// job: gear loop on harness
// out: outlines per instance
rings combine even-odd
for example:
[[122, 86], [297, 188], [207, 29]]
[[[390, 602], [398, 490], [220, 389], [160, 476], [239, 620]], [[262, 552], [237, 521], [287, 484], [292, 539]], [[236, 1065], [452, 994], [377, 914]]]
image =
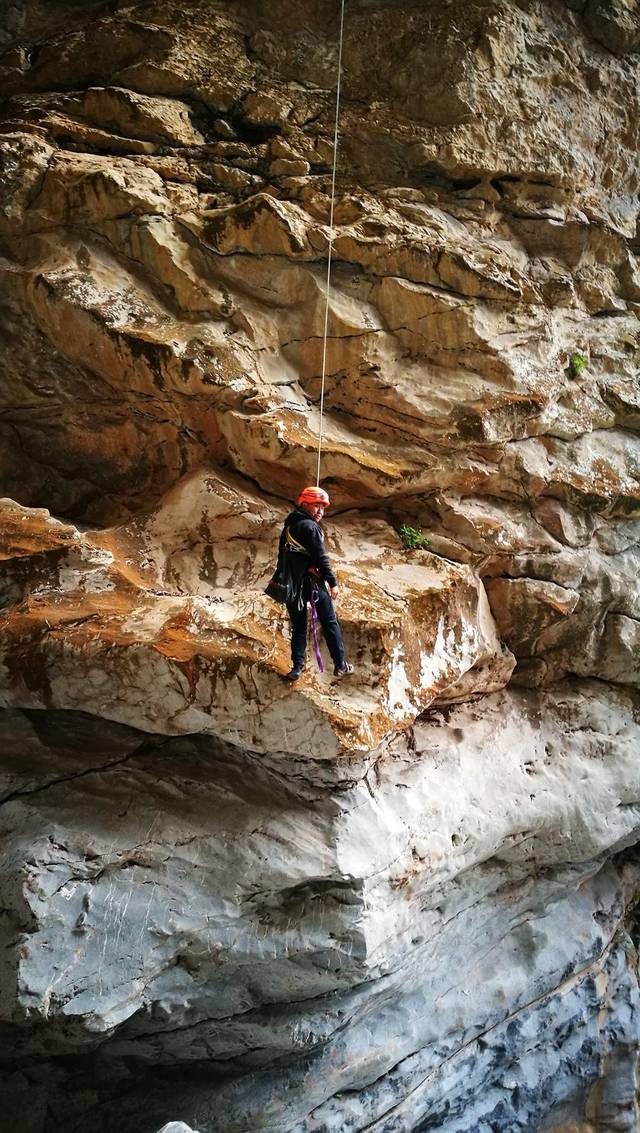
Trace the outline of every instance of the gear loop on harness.
[[319, 430], [316, 483], [319, 487], [323, 434], [323, 422], [328, 330], [332, 253], [334, 236], [333, 227], [337, 158], [342, 62], [345, 0], [341, 0], [338, 63], [337, 73], [333, 163], [331, 188], [327, 266], [323, 343]]

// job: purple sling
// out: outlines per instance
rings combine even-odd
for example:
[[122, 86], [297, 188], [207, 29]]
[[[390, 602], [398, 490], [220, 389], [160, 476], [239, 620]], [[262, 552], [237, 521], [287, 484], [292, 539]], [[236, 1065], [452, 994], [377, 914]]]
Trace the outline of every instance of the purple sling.
[[312, 586], [310, 595], [311, 611], [312, 630], [315, 653], [318, 669], [322, 673], [324, 669], [318, 641], [318, 617], [316, 604], [317, 590], [315, 586]]

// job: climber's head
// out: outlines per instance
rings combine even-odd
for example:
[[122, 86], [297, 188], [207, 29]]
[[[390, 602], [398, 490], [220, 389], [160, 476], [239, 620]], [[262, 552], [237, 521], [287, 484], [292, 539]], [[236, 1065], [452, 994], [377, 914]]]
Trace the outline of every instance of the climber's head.
[[310, 486], [303, 489], [298, 497], [297, 504], [315, 520], [318, 522], [322, 519], [325, 509], [329, 506], [330, 502], [328, 495], [322, 488]]

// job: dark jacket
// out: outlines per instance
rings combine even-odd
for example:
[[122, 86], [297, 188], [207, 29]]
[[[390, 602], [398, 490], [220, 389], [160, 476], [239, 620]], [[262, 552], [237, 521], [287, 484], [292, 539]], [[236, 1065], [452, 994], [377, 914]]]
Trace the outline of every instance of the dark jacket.
[[279, 550], [279, 562], [286, 563], [288, 573], [297, 591], [306, 574], [317, 577], [331, 587], [337, 586], [337, 582], [324, 546], [324, 536], [321, 526], [301, 508], [297, 507], [287, 517], [280, 539]]

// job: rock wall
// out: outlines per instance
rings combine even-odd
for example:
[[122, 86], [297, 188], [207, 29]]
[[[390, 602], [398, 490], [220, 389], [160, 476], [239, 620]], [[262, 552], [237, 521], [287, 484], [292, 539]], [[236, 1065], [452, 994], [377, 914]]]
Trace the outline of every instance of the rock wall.
[[[321, 481], [333, 497], [326, 538], [341, 584], [338, 609], [356, 676], [347, 684], [308, 668], [294, 688], [282, 681], [289, 653], [287, 618], [263, 594], [283, 516], [300, 485], [316, 478], [339, 8], [338, 0], [254, 0], [117, 3], [23, 0], [8, 7], [1, 35], [0, 337], [4, 377], [0, 418], [0, 816], [4, 847], [0, 880], [0, 1023], [5, 1111], [17, 1133], [259, 1133], [619, 1133], [638, 1129], [640, 732], [640, 534], [639, 7], [635, 0], [347, 1]], [[430, 550], [406, 551], [396, 533], [403, 522], [429, 532]]]

